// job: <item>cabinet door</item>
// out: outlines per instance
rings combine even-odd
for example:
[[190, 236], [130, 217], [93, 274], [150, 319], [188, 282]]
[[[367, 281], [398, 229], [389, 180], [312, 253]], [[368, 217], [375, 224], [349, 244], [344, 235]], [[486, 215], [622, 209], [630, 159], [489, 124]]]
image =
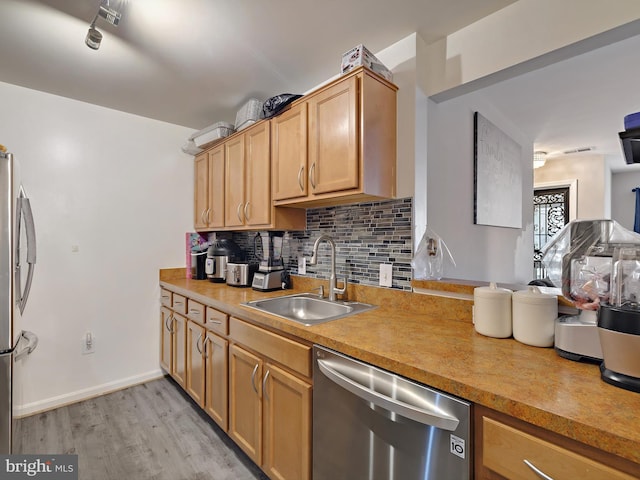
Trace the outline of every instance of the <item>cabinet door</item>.
[[209, 185], [208, 212], [207, 219], [209, 228], [224, 227], [225, 203], [225, 192], [224, 188], [225, 182], [225, 164], [224, 160], [225, 150], [223, 143], [209, 152]]
[[271, 221], [271, 172], [270, 149], [270, 122], [263, 122], [245, 132], [245, 201], [244, 212], [245, 224], [252, 226], [269, 225]]
[[309, 480], [311, 475], [311, 385], [267, 362], [263, 379], [264, 441], [264, 468], [270, 478], [282, 480]]
[[307, 180], [307, 103], [301, 103], [271, 120], [272, 158], [273, 171], [272, 190], [274, 200], [282, 200], [307, 196]]
[[309, 117], [309, 130], [308, 175], [311, 195], [359, 188], [359, 161], [358, 95], [358, 78], [354, 76], [312, 96], [308, 99]]
[[202, 345], [204, 343], [205, 329], [198, 324], [188, 320], [186, 332], [186, 383], [185, 388], [187, 392], [201, 407], [204, 403], [204, 395], [205, 375], [203, 351]]
[[169, 374], [172, 374], [172, 338], [173, 320], [171, 311], [167, 308], [163, 307], [162, 306], [160, 316], [161, 323], [160, 327], [161, 331], [160, 340], [160, 365], [163, 370]]
[[174, 323], [173, 321], [172, 352], [172, 376], [181, 387], [185, 388], [186, 364], [186, 318], [179, 314], [173, 313]]
[[205, 394], [204, 409], [208, 414], [223, 430], [227, 431], [228, 425], [228, 342], [222, 338], [208, 331], [206, 335], [204, 347], [205, 359]]
[[194, 164], [194, 225], [195, 229], [203, 229], [207, 228], [207, 210], [209, 207], [209, 193], [208, 189], [209, 175], [209, 163], [207, 153], [203, 153], [195, 157]]
[[257, 465], [262, 465], [262, 417], [261, 398], [262, 360], [256, 356], [236, 345], [232, 345], [229, 350], [229, 435]]
[[225, 227], [244, 226], [244, 218], [245, 186], [244, 182], [245, 176], [244, 149], [244, 135], [239, 135], [224, 143], [225, 149]]

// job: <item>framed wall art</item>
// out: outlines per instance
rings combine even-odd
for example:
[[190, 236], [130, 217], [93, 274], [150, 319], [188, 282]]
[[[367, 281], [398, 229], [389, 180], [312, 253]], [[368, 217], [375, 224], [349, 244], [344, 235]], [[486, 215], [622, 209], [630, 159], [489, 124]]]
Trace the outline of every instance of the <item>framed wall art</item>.
[[479, 113], [475, 111], [474, 116], [474, 224], [522, 229], [522, 190], [523, 174], [522, 165], [521, 146]]

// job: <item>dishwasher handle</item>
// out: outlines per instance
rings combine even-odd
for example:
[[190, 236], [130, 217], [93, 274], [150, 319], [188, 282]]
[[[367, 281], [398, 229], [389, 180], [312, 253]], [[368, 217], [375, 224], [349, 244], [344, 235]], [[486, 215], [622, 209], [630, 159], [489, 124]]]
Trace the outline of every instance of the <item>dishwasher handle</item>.
[[322, 373], [328, 378], [341, 387], [355, 395], [378, 406], [402, 416], [426, 425], [449, 431], [455, 431], [459, 424], [459, 420], [455, 417], [445, 413], [436, 409], [430, 410], [425, 409], [420, 406], [412, 405], [387, 396], [373, 390], [355, 381], [339, 372], [337, 365], [327, 360], [317, 359], [318, 365]]

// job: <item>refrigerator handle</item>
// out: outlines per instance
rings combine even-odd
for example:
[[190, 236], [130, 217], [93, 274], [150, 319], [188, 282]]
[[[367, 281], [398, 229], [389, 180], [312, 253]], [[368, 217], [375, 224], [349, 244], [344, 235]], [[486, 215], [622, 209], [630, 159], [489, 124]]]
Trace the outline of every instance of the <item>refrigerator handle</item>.
[[[14, 357], [14, 361], [17, 361], [25, 356], [30, 354], [34, 351], [38, 344], [38, 337], [32, 332], [26, 331], [22, 331], [16, 350], [17, 352]], [[19, 348], [20, 344], [24, 339], [28, 342], [23, 348]]]
[[[16, 255], [17, 261], [15, 274], [18, 305], [21, 315], [24, 311], [31, 287], [36, 260], [36, 243], [35, 226], [29, 198], [27, 198], [21, 186], [16, 207], [16, 218], [17, 226], [16, 230], [18, 233], [16, 243], [17, 254]], [[27, 249], [26, 259], [28, 264], [27, 278], [25, 282], [24, 291], [22, 290], [21, 277], [21, 270], [19, 253], [20, 247], [20, 226], [22, 217], [24, 220], [26, 229]]]

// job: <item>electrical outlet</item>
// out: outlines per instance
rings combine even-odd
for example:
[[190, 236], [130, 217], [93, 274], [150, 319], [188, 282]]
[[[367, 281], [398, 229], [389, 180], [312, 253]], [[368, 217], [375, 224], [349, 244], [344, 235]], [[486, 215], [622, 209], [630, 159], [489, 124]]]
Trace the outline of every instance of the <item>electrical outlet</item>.
[[95, 352], [95, 337], [91, 331], [85, 333], [85, 334], [82, 338], [82, 355], [91, 354]]
[[392, 274], [393, 264], [380, 264], [380, 269], [379, 284], [380, 286], [391, 287], [392, 285]]
[[298, 274], [302, 275], [306, 274], [306, 257], [302, 256], [301, 256], [299, 257], [298, 258]]

